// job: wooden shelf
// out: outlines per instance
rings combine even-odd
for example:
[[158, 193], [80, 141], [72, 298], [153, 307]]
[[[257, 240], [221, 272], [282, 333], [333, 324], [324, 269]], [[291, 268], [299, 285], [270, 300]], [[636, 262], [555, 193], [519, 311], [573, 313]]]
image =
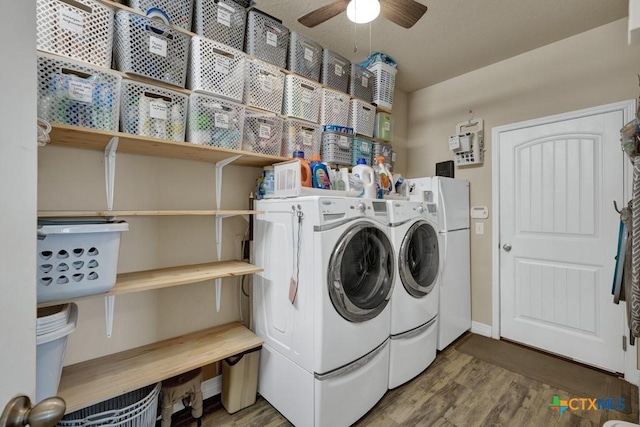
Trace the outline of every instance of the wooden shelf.
[[233, 260], [173, 267], [118, 274], [115, 286], [108, 292], [84, 297], [53, 301], [38, 304], [38, 307], [46, 307], [83, 299], [120, 295], [191, 284], [219, 278], [236, 277], [261, 272], [262, 268], [245, 262]]
[[122, 394], [224, 359], [233, 355], [257, 348], [262, 345], [263, 341], [240, 323], [235, 322], [125, 351], [65, 367], [63, 371], [58, 391], [58, 395], [66, 401], [67, 413], [72, 412]]
[[97, 211], [38, 211], [38, 218], [62, 218], [85, 217], [124, 217], [147, 216], [217, 216], [254, 215], [263, 213], [263, 211], [249, 210], [145, 210], [125, 211], [115, 210], [111, 211], [107, 210], [99, 210]]
[[234, 162], [235, 165], [260, 167], [288, 160], [284, 157], [259, 154], [255, 153], [209, 146], [185, 142], [179, 142], [117, 132], [94, 129], [58, 123], [52, 123], [52, 129], [50, 135], [50, 144], [97, 150], [103, 151], [113, 137], [119, 137], [118, 152], [128, 153], [211, 162], [218, 162], [237, 155], [243, 156]]

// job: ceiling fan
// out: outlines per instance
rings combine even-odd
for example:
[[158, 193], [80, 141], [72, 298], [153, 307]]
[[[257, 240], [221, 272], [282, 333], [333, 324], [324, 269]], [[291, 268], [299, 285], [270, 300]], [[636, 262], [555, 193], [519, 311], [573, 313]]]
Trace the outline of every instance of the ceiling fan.
[[385, 18], [392, 22], [405, 28], [411, 28], [424, 14], [427, 10], [426, 6], [421, 4], [414, 0], [367, 0], [366, 2], [362, 0], [356, 6], [356, 0], [336, 0], [311, 12], [299, 18], [298, 21], [302, 24], [308, 27], [314, 27], [346, 11], [352, 21], [360, 23], [372, 21], [377, 15], [377, 11], [368, 21], [357, 21], [352, 18], [354, 12], [347, 8], [364, 7], [358, 5], [362, 3], [367, 3], [378, 9], [380, 14]]

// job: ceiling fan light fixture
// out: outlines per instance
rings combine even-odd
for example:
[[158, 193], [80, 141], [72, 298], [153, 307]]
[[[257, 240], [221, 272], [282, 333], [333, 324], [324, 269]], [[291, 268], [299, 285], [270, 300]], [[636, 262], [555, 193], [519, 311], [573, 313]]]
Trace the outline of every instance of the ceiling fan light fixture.
[[378, 0], [351, 0], [347, 7], [347, 17], [353, 22], [359, 24], [371, 22], [380, 14], [380, 4]]

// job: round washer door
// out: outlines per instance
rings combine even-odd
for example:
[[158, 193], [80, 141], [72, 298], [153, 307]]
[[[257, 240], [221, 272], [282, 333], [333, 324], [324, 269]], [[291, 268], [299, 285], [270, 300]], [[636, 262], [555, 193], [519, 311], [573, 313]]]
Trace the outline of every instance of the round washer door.
[[423, 221], [418, 221], [412, 225], [405, 235], [400, 248], [398, 259], [399, 276], [404, 287], [409, 294], [415, 297], [422, 297], [430, 293], [435, 286], [439, 268], [439, 257], [438, 234], [430, 223]]
[[328, 272], [328, 290], [333, 305], [340, 315], [347, 320], [354, 322], [362, 322], [376, 317], [387, 305], [393, 289], [394, 265], [394, 258], [392, 245], [389, 239], [381, 229], [369, 223], [360, 222], [356, 224], [347, 230], [340, 238], [329, 261]]

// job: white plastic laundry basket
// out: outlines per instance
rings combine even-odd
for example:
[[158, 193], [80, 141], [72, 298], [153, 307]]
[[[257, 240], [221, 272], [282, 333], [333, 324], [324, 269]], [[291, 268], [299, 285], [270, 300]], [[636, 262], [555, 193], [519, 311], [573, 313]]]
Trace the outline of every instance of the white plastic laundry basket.
[[36, 401], [39, 402], [44, 399], [52, 396], [56, 396], [62, 370], [64, 357], [68, 335], [75, 330], [77, 323], [78, 310], [76, 305], [72, 303], [70, 305], [69, 317], [66, 323], [59, 328], [44, 334], [38, 334], [36, 338], [37, 345], [36, 352], [37, 359], [36, 372]]

